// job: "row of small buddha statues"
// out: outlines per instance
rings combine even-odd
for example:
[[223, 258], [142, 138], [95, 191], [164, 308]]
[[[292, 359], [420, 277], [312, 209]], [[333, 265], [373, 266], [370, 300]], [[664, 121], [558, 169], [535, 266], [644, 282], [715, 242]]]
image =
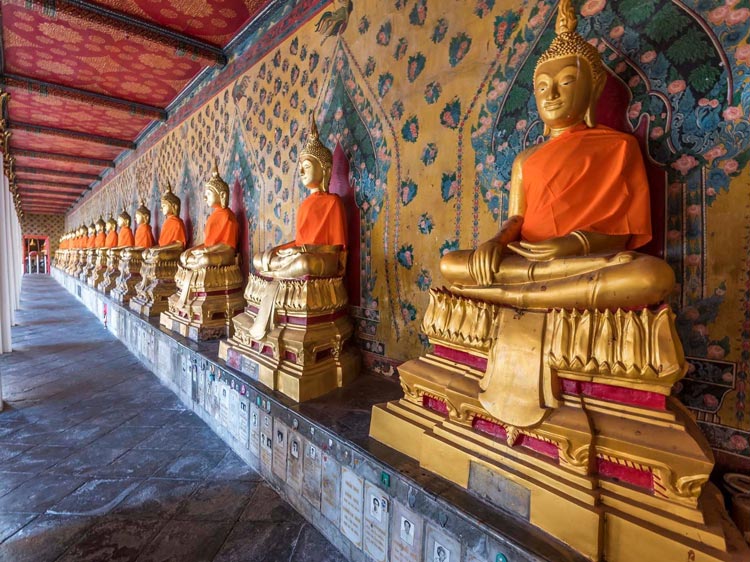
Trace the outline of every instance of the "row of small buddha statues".
[[[474, 249], [447, 253], [439, 267], [450, 288], [432, 289], [422, 328], [433, 346], [425, 354], [398, 367], [404, 398], [374, 407], [369, 435], [440, 475], [553, 535], [592, 561], [729, 561], [750, 559], [750, 552], [730, 525], [716, 489], [708, 481], [714, 462], [710, 447], [686, 409], [670, 393], [687, 369], [671, 309], [664, 301], [676, 282], [671, 268], [659, 258], [634, 251], [651, 240], [650, 190], [637, 139], [596, 123], [595, 110], [608, 75], [597, 50], [576, 32], [577, 19], [570, 0], [560, 1], [554, 41], [537, 62], [533, 91], [548, 140], [523, 150], [513, 163], [508, 218], [494, 237]], [[230, 365], [301, 401], [346, 383], [356, 372], [356, 359], [347, 344], [352, 334], [343, 279], [347, 242], [342, 202], [327, 191], [332, 162], [331, 152], [319, 142], [314, 125], [300, 157], [299, 175], [311, 194], [299, 208], [296, 240], [253, 256], [253, 268], [241, 298], [242, 277], [236, 264], [237, 222], [227, 206], [228, 188], [216, 171], [206, 186], [206, 200], [214, 209], [206, 224], [205, 244], [182, 252], [185, 234], [137, 257], [132, 238], [119, 239], [130, 218], [122, 214], [117, 243], [110, 239], [115, 224], [100, 222], [76, 232], [69, 259], [58, 258], [71, 274], [106, 281], [112, 254], [120, 257], [118, 288], [134, 275], [134, 263], [144, 260], [135, 299], [150, 303], [146, 313], [159, 309], [155, 301], [160, 283], [175, 283], [163, 291], [161, 325], [193, 337], [214, 336], [231, 324], [233, 334], [220, 343], [220, 357]], [[165, 215], [180, 215], [169, 190], [163, 200]], [[96, 243], [111, 244], [106, 259], [95, 253]], [[138, 227], [149, 224], [143, 212]]]

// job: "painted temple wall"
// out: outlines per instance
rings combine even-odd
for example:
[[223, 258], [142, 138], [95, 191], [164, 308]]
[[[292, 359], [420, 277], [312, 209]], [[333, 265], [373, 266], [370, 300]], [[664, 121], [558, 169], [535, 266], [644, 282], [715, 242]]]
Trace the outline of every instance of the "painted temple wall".
[[[240, 216], [243, 263], [255, 252], [294, 238], [295, 210], [304, 196], [295, 162], [313, 113], [329, 148], [340, 144], [350, 163], [349, 174], [359, 217], [359, 240], [349, 241], [359, 253], [359, 298], [352, 304], [365, 360], [370, 367], [389, 375], [400, 361], [417, 356], [427, 343], [419, 331], [429, 287], [442, 285], [438, 259], [448, 250], [471, 247], [492, 235], [506, 214], [510, 167], [517, 152], [540, 139], [541, 131], [530, 84], [536, 60], [554, 35], [554, 2], [395, 0], [354, 0], [347, 21], [345, 4], [302, 1], [286, 4], [284, 23], [257, 31], [266, 35], [188, 101], [67, 218], [69, 228], [125, 206], [133, 216], [140, 197], [154, 210], [154, 225], [158, 236], [158, 196], [169, 180], [180, 197], [193, 244], [201, 242], [206, 213], [202, 187], [215, 160], [232, 188], [231, 207]], [[750, 213], [749, 208], [750, 84], [750, 5], [747, 1], [587, 0], [575, 3], [580, 12], [579, 31], [599, 49], [615, 83], [629, 95], [622, 109], [623, 124], [644, 140], [664, 207], [654, 218], [666, 258], [675, 270], [679, 284], [671, 298], [691, 371], [676, 391], [696, 416], [724, 465], [750, 464], [750, 427], [745, 386], [750, 365]]]
[[65, 218], [60, 215], [32, 214], [24, 214], [20, 221], [23, 235], [31, 235], [48, 236], [50, 243], [50, 254], [52, 254], [58, 249], [60, 237], [65, 233]]

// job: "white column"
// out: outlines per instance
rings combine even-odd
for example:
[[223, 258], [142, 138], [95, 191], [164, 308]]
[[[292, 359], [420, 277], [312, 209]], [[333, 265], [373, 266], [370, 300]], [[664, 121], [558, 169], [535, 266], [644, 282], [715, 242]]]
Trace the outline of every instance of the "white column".
[[[12, 310], [14, 306], [14, 300], [11, 287], [16, 274], [11, 259], [11, 248], [12, 242], [10, 235], [11, 214], [15, 215], [7, 184], [7, 180], [3, 174], [0, 184], [0, 353], [11, 352], [11, 332]], [[0, 373], [0, 411], [3, 407], [2, 388], [2, 382]]]

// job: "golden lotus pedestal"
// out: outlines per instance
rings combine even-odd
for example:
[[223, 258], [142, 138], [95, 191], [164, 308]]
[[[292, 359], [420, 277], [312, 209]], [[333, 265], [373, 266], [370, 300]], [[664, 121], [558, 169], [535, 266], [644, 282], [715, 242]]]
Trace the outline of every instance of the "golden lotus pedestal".
[[244, 309], [245, 301], [242, 295], [243, 283], [242, 272], [238, 265], [213, 266], [190, 270], [179, 265], [175, 280], [178, 292], [168, 297], [168, 310], [160, 314], [161, 325], [195, 341], [214, 339], [231, 335], [232, 328], [231, 319]]
[[714, 463], [710, 447], [685, 408], [669, 395], [672, 385], [685, 375], [685, 361], [669, 307], [636, 311], [523, 311], [462, 298], [445, 291], [433, 290], [423, 325], [435, 351], [398, 367], [405, 398], [373, 408], [370, 436], [419, 461], [421, 466], [463, 487], [501, 509], [509, 510], [590, 558], [610, 562], [747, 560], [750, 552], [728, 519], [718, 490], [707, 482]]
[[93, 276], [96, 263], [96, 257], [97, 257], [95, 249], [87, 249], [86, 252], [86, 259], [85, 264], [78, 279], [84, 284], [88, 284]]
[[88, 272], [89, 262], [89, 254], [90, 250], [84, 249], [78, 251], [78, 259], [75, 270], [73, 274], [77, 279], [85, 283]]
[[136, 286], [141, 280], [142, 248], [135, 248], [122, 250], [119, 259], [119, 275], [117, 279], [115, 287], [110, 291], [110, 297], [120, 305], [127, 305], [132, 297], [136, 294]]
[[129, 304], [130, 309], [145, 316], [157, 316], [168, 310], [168, 298], [177, 292], [177, 286], [175, 282], [175, 276], [178, 270], [178, 258], [166, 260], [159, 258], [146, 258], [141, 268], [141, 281], [136, 287], [136, 296], [131, 299]]
[[[220, 342], [219, 356], [231, 366], [299, 402], [315, 398], [347, 384], [357, 376], [359, 371], [359, 355], [348, 345], [353, 333], [353, 326], [348, 314], [348, 299], [342, 277], [270, 280], [260, 276], [251, 274], [245, 293], [248, 305], [244, 313], [233, 319], [235, 335], [227, 341]], [[254, 329], [255, 321], [265, 300], [272, 307], [269, 326], [265, 331]]]
[[108, 249], [106, 252], [106, 268], [101, 281], [96, 287], [100, 291], [105, 294], [109, 294], [116, 286], [120, 273], [119, 266], [121, 249]]
[[87, 280], [87, 284], [91, 287], [96, 288], [103, 281], [107, 268], [107, 250], [102, 248], [94, 250], [94, 266]]

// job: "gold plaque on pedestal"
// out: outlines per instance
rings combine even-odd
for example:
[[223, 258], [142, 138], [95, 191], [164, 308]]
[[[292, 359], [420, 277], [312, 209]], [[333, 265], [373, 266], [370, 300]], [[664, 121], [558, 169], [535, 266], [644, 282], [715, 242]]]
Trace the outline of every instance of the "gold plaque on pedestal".
[[[298, 402], [309, 400], [346, 384], [357, 376], [359, 369], [359, 355], [348, 345], [354, 330], [348, 314], [346, 290], [341, 277], [272, 280], [251, 274], [245, 293], [248, 305], [244, 313], [234, 319], [234, 337], [220, 343], [219, 356], [232, 366], [248, 374], [270, 388], [280, 391]], [[270, 311], [261, 312], [264, 307], [271, 307]]]

